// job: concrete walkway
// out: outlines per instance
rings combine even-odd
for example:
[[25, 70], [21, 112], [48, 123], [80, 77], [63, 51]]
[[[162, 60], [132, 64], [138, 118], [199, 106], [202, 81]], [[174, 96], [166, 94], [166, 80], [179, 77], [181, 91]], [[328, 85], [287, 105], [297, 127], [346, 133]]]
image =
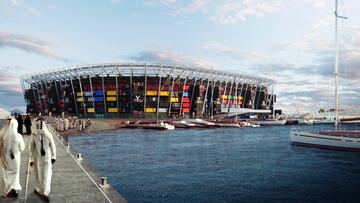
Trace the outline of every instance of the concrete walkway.
[[[115, 202], [117, 203], [128, 202], [111, 186], [100, 187], [96, 185], [100, 183], [100, 177], [96, 171], [84, 160], [77, 160], [75, 153], [67, 149], [61, 140], [54, 136], [57, 152], [57, 158], [56, 162], [53, 166], [52, 186], [50, 196], [50, 202], [69, 203], [95, 203]], [[34, 174], [33, 169], [29, 166], [29, 173], [28, 173], [29, 145], [30, 136], [24, 135], [24, 140], [26, 144], [26, 148], [22, 155], [21, 169], [20, 174], [20, 183], [23, 189], [19, 194], [19, 197], [15, 199], [5, 198], [0, 198], [0, 203], [5, 202], [24, 202], [31, 203], [44, 202], [34, 192]]]

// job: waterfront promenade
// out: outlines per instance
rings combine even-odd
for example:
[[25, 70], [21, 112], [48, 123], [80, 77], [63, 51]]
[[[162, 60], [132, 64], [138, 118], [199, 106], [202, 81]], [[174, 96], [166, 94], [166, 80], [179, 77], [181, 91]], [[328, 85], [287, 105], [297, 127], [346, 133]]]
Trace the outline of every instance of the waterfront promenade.
[[[56, 162], [53, 166], [53, 171], [52, 184], [50, 196], [50, 202], [68, 203], [105, 202], [127, 202], [114, 188], [109, 185], [104, 187], [99, 187], [95, 184], [100, 184], [100, 175], [83, 159], [79, 161], [76, 157], [76, 153], [69, 150], [55, 134], [54, 138], [57, 150], [57, 158]], [[7, 202], [18, 203], [26, 202], [31, 203], [44, 202], [34, 192], [34, 178], [33, 169], [27, 166], [29, 159], [29, 149], [28, 144], [31, 136], [23, 135], [26, 146], [25, 150], [22, 154], [22, 158], [20, 176], [20, 183], [23, 189], [19, 194], [19, 197], [15, 199], [4, 198], [0, 198], [0, 203]]]

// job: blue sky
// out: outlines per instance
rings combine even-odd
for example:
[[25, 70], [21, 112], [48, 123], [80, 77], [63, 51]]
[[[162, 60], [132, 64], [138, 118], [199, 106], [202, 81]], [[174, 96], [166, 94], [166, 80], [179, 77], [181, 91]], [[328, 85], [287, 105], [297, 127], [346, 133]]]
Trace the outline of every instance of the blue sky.
[[[274, 79], [278, 82], [275, 88], [278, 95], [278, 107], [288, 112], [314, 111], [329, 106], [329, 96], [333, 98], [334, 40], [334, 0], [154, 0], [114, 0], [60, 1], [0, 0], [0, 97], [0, 106], [9, 109], [24, 107], [19, 80], [20, 75], [47, 70], [69, 67], [81, 64], [120, 62], [140, 62], [197, 65], [234, 72], [254, 74]], [[360, 13], [360, 2], [353, 0], [339, 1], [341, 15], [348, 15], [349, 20], [340, 23], [340, 56], [342, 77], [341, 81], [341, 105], [346, 109], [358, 104], [360, 97], [358, 93], [360, 56]], [[334, 106], [331, 98], [330, 107]]]

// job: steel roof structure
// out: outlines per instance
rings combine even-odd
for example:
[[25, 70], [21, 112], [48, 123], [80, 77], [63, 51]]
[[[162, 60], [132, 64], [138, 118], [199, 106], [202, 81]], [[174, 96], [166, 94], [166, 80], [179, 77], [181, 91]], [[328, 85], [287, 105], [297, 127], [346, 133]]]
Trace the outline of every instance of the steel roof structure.
[[147, 64], [134, 64], [112, 63], [105, 64], [96, 64], [82, 65], [61, 69], [24, 75], [20, 78], [23, 86], [27, 84], [29, 85], [43, 82], [58, 81], [71, 78], [77, 78], [91, 76], [89, 77], [104, 76], [113, 76], [117, 75], [124, 76], [143, 76], [174, 77], [211, 80], [211, 81], [228, 82], [243, 83], [261, 86], [269, 86], [275, 84], [274, 80], [261, 77], [243, 74], [233, 73], [200, 67], [177, 65]]

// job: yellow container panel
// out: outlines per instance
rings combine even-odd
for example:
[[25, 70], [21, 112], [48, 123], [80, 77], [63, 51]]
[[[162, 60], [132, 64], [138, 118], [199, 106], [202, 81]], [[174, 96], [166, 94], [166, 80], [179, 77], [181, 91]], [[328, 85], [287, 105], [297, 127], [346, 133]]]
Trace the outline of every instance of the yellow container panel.
[[170, 98], [170, 101], [173, 102], [179, 102], [179, 98]]
[[229, 97], [226, 95], [222, 95], [222, 99], [227, 99]]
[[77, 92], [77, 96], [79, 97], [83, 96], [83, 92]]
[[118, 111], [118, 109], [116, 108], [108, 108], [108, 112], [113, 113], [117, 113]]
[[107, 97], [107, 99], [105, 100], [110, 101], [116, 101], [116, 97]]
[[94, 113], [94, 108], [88, 108], [87, 111], [89, 113]]
[[170, 92], [166, 91], [160, 91], [160, 96], [169, 96], [170, 94]]
[[145, 112], [150, 113], [155, 113], [156, 112], [156, 108], [147, 108], [146, 107]]
[[85, 100], [81, 97], [79, 98], [77, 98], [77, 102], [83, 102]]
[[107, 95], [110, 96], [115, 96], [116, 95], [116, 91], [107, 91]]
[[157, 91], [147, 91], [146, 95], [149, 96], [157, 96]]
[[240, 100], [243, 100], [243, 96], [238, 96], [239, 101]]

